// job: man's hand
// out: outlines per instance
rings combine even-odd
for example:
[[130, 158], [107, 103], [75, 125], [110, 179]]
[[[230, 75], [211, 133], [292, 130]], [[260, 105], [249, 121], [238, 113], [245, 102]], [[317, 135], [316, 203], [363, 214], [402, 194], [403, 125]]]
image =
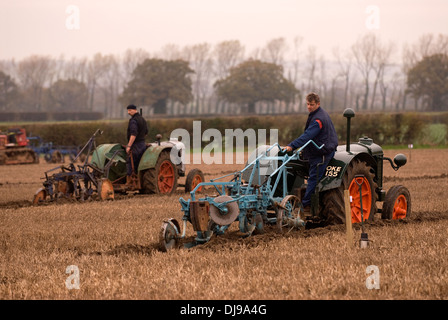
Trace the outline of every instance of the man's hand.
[[286, 152], [289, 152], [293, 150], [291, 146], [286, 146], [285, 148]]
[[131, 146], [133, 145], [136, 138], [136, 136], [135, 135], [131, 135], [128, 143], [126, 146], [126, 153], [128, 153], [129, 154]]

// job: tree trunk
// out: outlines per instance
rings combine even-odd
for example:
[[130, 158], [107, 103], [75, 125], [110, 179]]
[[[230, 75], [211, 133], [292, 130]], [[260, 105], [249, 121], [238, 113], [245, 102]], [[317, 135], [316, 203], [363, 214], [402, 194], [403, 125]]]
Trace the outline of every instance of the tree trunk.
[[335, 101], [335, 91], [336, 79], [335, 77], [332, 81], [331, 93], [330, 106], [329, 106], [331, 111], [334, 111], [335, 107], [334, 105]]
[[386, 102], [387, 88], [384, 88], [384, 90], [382, 98], [382, 108], [384, 112], [386, 109]]
[[96, 83], [94, 81], [90, 89], [89, 94], [90, 95], [88, 105], [88, 109], [91, 111], [93, 111], [94, 97]]
[[349, 85], [349, 77], [347, 74], [346, 76], [344, 95], [344, 108], [347, 108], [347, 101]]
[[406, 108], [407, 93], [404, 91], [403, 94], [402, 109], [403, 110], [407, 109]]
[[254, 102], [250, 102], [249, 104], [248, 102], [248, 111], [247, 109], [248, 114], [255, 114], [255, 104]]
[[159, 100], [153, 104], [154, 112], [154, 114], [166, 114], [166, 99], [162, 99], [160, 100]]
[[366, 84], [365, 91], [364, 99], [362, 107], [363, 110], [367, 110], [368, 104], [369, 88], [368, 80], [366, 80]]
[[439, 95], [433, 95], [430, 99], [431, 103], [430, 106], [430, 111], [440, 111], [442, 110], [441, 106], [442, 102], [441, 96]]

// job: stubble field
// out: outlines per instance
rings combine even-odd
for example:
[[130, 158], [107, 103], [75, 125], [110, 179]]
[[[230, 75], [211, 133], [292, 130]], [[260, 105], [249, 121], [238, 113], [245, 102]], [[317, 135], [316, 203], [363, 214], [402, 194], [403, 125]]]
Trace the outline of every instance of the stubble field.
[[[36, 190], [41, 187], [45, 171], [56, 166], [46, 163], [0, 167], [0, 299], [191, 299], [195, 300], [212, 299], [224, 300], [233, 299], [295, 300], [302, 299], [448, 299], [448, 163], [448, 149], [420, 150], [414, 149], [411, 155], [408, 150], [386, 150], [385, 155], [392, 158], [398, 152], [407, 154], [408, 164], [395, 173], [385, 161], [385, 190], [400, 183], [409, 189], [412, 197], [412, 216], [402, 221], [381, 220], [379, 216], [365, 227], [372, 242], [368, 248], [351, 247], [347, 245], [344, 225], [295, 231], [282, 236], [269, 228], [265, 234], [244, 238], [240, 236], [237, 225], [233, 226], [223, 236], [215, 237], [207, 244], [189, 249], [180, 249], [164, 253], [158, 250], [158, 236], [163, 219], [171, 217], [182, 220], [179, 197], [189, 198], [181, 190], [172, 196], [138, 195], [122, 196], [113, 201], [76, 203], [66, 201], [36, 206], [30, 204]], [[207, 180], [242, 169], [242, 164], [214, 165], [188, 165], [187, 170], [200, 166]], [[372, 275], [366, 272], [369, 266], [377, 266], [378, 287], [369, 289], [365, 282]], [[75, 288], [70, 270], [79, 270], [79, 289]], [[355, 241], [360, 238], [360, 226], [355, 225]], [[188, 223], [187, 236], [195, 236], [192, 226]]]

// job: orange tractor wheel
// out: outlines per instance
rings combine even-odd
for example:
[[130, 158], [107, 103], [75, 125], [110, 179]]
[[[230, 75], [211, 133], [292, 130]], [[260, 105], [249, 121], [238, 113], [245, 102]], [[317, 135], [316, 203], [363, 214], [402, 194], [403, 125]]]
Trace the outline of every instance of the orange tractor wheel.
[[[185, 192], [189, 192], [193, 191], [196, 187], [198, 185], [202, 182], [206, 181], [205, 180], [204, 176], [201, 170], [197, 169], [192, 169], [188, 174], [186, 178], [185, 187]], [[200, 186], [197, 191], [200, 192], [203, 190], [203, 186]]]
[[402, 219], [408, 217], [411, 213], [411, 198], [409, 190], [405, 187], [401, 185], [397, 185], [390, 188], [386, 195], [385, 201], [383, 205], [382, 214], [382, 219]]
[[[366, 163], [355, 158], [349, 165], [339, 188], [332, 189], [326, 192], [322, 200], [322, 216], [326, 218], [326, 224], [345, 223], [345, 213], [344, 190], [348, 189], [351, 199], [351, 209], [352, 223], [359, 223], [362, 221], [361, 216], [361, 196], [362, 198], [362, 216], [363, 220], [373, 221], [374, 215], [377, 211], [376, 200], [377, 202], [377, 195], [375, 191], [377, 187], [374, 177], [375, 175], [371, 167]], [[361, 194], [360, 192], [361, 185]]]
[[176, 168], [170, 158], [170, 152], [162, 152], [160, 155], [155, 167], [147, 170], [143, 175], [142, 188], [143, 193], [150, 194], [172, 194], [176, 190], [178, 182], [178, 173]]

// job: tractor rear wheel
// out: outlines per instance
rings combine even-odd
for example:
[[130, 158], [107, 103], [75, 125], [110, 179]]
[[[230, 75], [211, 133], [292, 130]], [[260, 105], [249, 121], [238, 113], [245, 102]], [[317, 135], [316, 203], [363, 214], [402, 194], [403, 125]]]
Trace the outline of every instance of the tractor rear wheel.
[[[362, 161], [355, 159], [349, 164], [340, 187], [326, 191], [322, 198], [321, 217], [326, 218], [326, 224], [332, 224], [345, 223], [345, 213], [344, 190], [349, 190], [351, 201], [351, 211], [352, 223], [359, 223], [363, 220], [372, 221], [377, 210], [376, 204], [377, 198], [376, 190], [377, 184], [374, 180], [375, 174], [372, 167]], [[362, 197], [362, 212], [361, 209], [361, 195]], [[361, 185], [361, 194], [360, 192]]]
[[172, 194], [176, 190], [178, 181], [178, 173], [175, 166], [171, 160], [169, 152], [163, 151], [159, 156], [158, 160], [155, 167], [147, 170], [143, 175], [142, 192], [148, 194]]
[[411, 213], [411, 198], [410, 193], [407, 188], [401, 185], [397, 185], [390, 188], [386, 195], [385, 200], [383, 204], [382, 215], [382, 219], [402, 219], [408, 217]]

